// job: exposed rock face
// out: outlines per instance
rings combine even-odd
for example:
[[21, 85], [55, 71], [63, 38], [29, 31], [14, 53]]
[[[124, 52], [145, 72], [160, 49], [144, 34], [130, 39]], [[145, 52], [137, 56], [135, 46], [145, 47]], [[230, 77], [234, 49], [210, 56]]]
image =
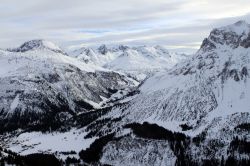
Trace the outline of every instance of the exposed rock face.
[[245, 48], [249, 48], [250, 46], [250, 33], [248, 33], [248, 35], [245, 39], [244, 38], [240, 44], [241, 46]]
[[243, 21], [240, 21], [236, 23], [235, 24], [220, 28], [217, 28], [212, 31], [209, 36], [209, 37], [204, 40], [201, 46], [201, 50], [202, 50], [205, 52], [211, 50], [216, 49], [216, 45], [225, 45], [229, 46], [234, 49], [240, 46], [245, 47], [243, 48], [248, 48], [249, 46], [250, 33], [249, 29], [250, 27], [247, 23]]
[[109, 49], [105, 46], [107, 45], [101, 45], [98, 49], [100, 53], [104, 55], [107, 54], [108, 50]]

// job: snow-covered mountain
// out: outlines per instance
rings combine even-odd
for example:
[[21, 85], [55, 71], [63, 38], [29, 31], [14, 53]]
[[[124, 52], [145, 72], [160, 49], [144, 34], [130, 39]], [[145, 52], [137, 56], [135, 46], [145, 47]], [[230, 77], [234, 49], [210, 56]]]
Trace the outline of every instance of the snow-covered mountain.
[[1, 51], [0, 56], [0, 64], [1, 68], [0, 73], [0, 115], [1, 131], [17, 129], [18, 128], [32, 128], [35, 126], [42, 126], [51, 127], [52, 123], [55, 127], [64, 120], [69, 118], [79, 113], [86, 112], [91, 110], [109, 106], [110, 100], [117, 100], [128, 93], [135, 88], [138, 84], [135, 80], [126, 76], [102, 68], [94, 65], [84, 63], [77, 60], [62, 53], [56, 45], [46, 41], [37, 40], [24, 43], [21, 47], [10, 51]]
[[[104, 164], [117, 165], [127, 165], [128, 160], [131, 165], [173, 165], [173, 163], [185, 162], [189, 165], [198, 165], [205, 164], [205, 160], [213, 162], [217, 165], [225, 159], [230, 160], [250, 160], [249, 151], [245, 148], [249, 148], [250, 136], [249, 126], [250, 120], [250, 104], [249, 106], [250, 94], [249, 72], [250, 66], [250, 25], [245, 22], [241, 21], [231, 25], [215, 29], [210, 33], [209, 37], [204, 40], [198, 52], [190, 59], [175, 66], [169, 71], [160, 73], [148, 79], [140, 88], [140, 93], [137, 97], [120, 108], [116, 108], [100, 119], [120, 118], [120, 121], [114, 121], [110, 126], [117, 127], [111, 131], [117, 133], [117, 137], [122, 139], [114, 140], [108, 143], [104, 148], [100, 162]], [[108, 131], [105, 123], [100, 130], [104, 133]], [[132, 134], [125, 127], [127, 124], [131, 124]], [[146, 124], [140, 125], [144, 122], [157, 124], [152, 126]], [[185, 133], [186, 137], [171, 132]], [[164, 131], [160, 126], [164, 127], [168, 131]], [[175, 148], [181, 148], [182, 153]], [[170, 138], [177, 138], [176, 142]], [[163, 132], [167, 132], [165, 137]], [[179, 137], [181, 142], [177, 141]], [[176, 145], [180, 143], [181, 147]]]
[[[55, 110], [59, 113], [52, 117], [57, 117], [53, 121], [60, 119], [59, 128], [56, 132], [42, 133], [40, 128], [36, 131], [28, 131], [20, 130], [15, 133], [3, 133], [0, 138], [3, 147], [22, 155], [39, 152], [53, 154], [63, 159], [67, 157], [76, 157], [81, 159], [68, 158], [67, 162], [96, 165], [145, 165], [149, 166], [154, 165], [249, 165], [250, 155], [250, 103], [249, 73], [250, 65], [250, 25], [242, 20], [234, 24], [212, 30], [209, 36], [205, 38], [200, 48], [196, 54], [178, 63], [172, 57], [163, 47], [138, 47], [132, 48], [124, 46], [109, 48], [104, 45], [97, 49], [83, 48], [68, 56], [46, 49], [37, 49], [25, 52], [1, 52], [0, 63], [7, 69], [0, 73], [1, 88], [0, 99], [4, 109], [1, 113], [1, 126], [5, 126], [8, 113], [22, 106], [30, 112], [37, 110], [47, 115]], [[135, 70], [140, 73], [154, 69], [159, 64], [160, 68], [169, 63], [173, 66], [166, 71], [159, 69], [157, 73], [140, 84], [127, 76], [116, 73], [102, 67], [123, 71], [131, 71]], [[42, 122], [37, 120], [27, 124], [39, 124]], [[144, 70], [138, 70], [144, 65], [149, 66]], [[18, 122], [7, 121], [10, 126]], [[61, 149], [62, 144], [71, 144]], [[7, 63], [14, 64], [8, 68]], [[24, 118], [25, 122], [31, 122]], [[19, 108], [18, 112], [23, 112]]]
[[[250, 45], [248, 44], [250, 28], [248, 24], [243, 22], [237, 22], [235, 24], [213, 30], [209, 36], [209, 37], [204, 40], [199, 51], [191, 59], [179, 64], [166, 73], [160, 73], [155, 76], [148, 79], [141, 87], [141, 96], [138, 96], [138, 101], [134, 100], [132, 106], [133, 113], [132, 118], [137, 117], [137, 109], [138, 111], [138, 117], [142, 119], [150, 118], [153, 121], [162, 121], [187, 122], [196, 129], [203, 127], [198, 121], [211, 120], [216, 117], [229, 115], [241, 112], [248, 112], [249, 88], [248, 82], [249, 77], [248, 75], [250, 57]], [[179, 124], [177, 123], [177, 129]]]
[[37, 49], [44, 50], [44, 49], [53, 51], [57, 53], [67, 54], [61, 49], [61, 48], [52, 42], [46, 40], [38, 39], [39, 40], [34, 40], [28, 41], [22, 44], [20, 47], [11, 49], [7, 49], [8, 51], [15, 52], [24, 52]]
[[[82, 48], [69, 53], [72, 56], [86, 63], [94, 64], [108, 69], [122, 72], [126, 73], [131, 74], [140, 78], [144, 78], [148, 75], [162, 70], [168, 69], [172, 67], [177, 63], [187, 58], [188, 56], [184, 54], [173, 53], [169, 53], [164, 47], [160, 46], [154, 46], [150, 47], [148, 46], [144, 46], [130, 47], [122, 45], [110, 47], [107, 47], [106, 45], [102, 45], [96, 49], [92, 48]], [[141, 77], [138, 76], [141, 75]]]
[[112, 50], [114, 49], [108, 49], [106, 45], [101, 45], [100, 47], [96, 48], [86, 48], [84, 47], [73, 51], [69, 53], [69, 55], [75, 57], [81, 61], [83, 61], [86, 63], [94, 64], [100, 66], [102, 66], [107, 63], [113, 60], [119, 56], [121, 53], [122, 55], [122, 50], [118, 49]]

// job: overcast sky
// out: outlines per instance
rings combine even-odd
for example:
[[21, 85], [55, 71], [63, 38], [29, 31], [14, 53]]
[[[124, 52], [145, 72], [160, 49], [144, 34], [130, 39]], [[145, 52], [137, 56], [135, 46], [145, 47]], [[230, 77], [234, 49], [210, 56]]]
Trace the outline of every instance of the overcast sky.
[[72, 48], [76, 45], [90, 46], [102, 44], [154, 45], [163, 45], [170, 49], [191, 52], [198, 48], [200, 44], [213, 28], [233, 23], [239, 20], [245, 20], [250, 23], [250, 0], [21, 0], [1, 0], [0, 7], [0, 47], [2, 48], [19, 46], [24, 41], [35, 39], [45, 39], [50, 40], [64, 47]]

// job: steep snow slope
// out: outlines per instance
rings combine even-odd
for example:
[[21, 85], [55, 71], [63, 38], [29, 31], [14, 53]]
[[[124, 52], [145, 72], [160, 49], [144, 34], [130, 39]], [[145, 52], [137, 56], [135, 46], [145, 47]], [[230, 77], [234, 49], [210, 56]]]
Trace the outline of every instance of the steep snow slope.
[[[10, 130], [18, 128], [29, 127], [34, 126], [59, 127], [61, 122], [77, 113], [89, 111], [93, 109], [101, 107], [112, 98], [112, 94], [116, 93], [119, 90], [127, 93], [138, 85], [136, 81], [123, 75], [113, 72], [91, 64], [86, 64], [63, 54], [59, 51], [55, 51], [58, 47], [50, 43], [38, 40], [40, 41], [35, 41], [27, 42], [19, 48], [11, 51], [1, 51], [0, 56], [0, 63], [1, 67], [0, 74], [0, 122], [2, 126], [1, 130]], [[24, 48], [30, 48], [23, 51], [18, 51]]]

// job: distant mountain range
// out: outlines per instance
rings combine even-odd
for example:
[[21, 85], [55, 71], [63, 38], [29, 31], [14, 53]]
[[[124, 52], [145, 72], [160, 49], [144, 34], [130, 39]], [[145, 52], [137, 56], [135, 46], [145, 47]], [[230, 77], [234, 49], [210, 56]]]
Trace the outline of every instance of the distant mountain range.
[[118, 71], [136, 76], [141, 76], [140, 79], [144, 79], [147, 76], [156, 72], [171, 68], [178, 62], [187, 58], [188, 58], [188, 55], [175, 53], [169, 53], [167, 49], [161, 46], [146, 46], [130, 47], [122, 45], [110, 47], [107, 47], [106, 45], [102, 45], [97, 48], [83, 48], [73, 51], [68, 54], [86, 63], [94, 64], [112, 70]]

